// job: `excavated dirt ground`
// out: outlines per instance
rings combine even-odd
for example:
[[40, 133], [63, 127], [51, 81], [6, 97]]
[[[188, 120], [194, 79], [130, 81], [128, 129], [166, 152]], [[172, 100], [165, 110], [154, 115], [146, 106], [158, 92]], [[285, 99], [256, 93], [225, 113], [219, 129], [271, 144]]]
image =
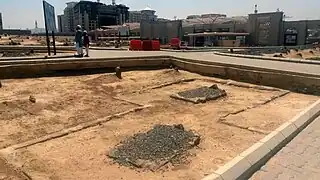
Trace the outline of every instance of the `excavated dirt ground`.
[[[158, 180], [162, 179], [175, 180], [198, 180], [211, 173], [257, 141], [318, 99], [314, 96], [286, 92], [282, 90], [262, 89], [253, 85], [234, 82], [230, 84], [226, 81], [202, 76], [183, 71], [177, 72], [173, 70], [158, 70], [154, 71], [135, 71], [122, 73], [123, 79], [119, 80], [112, 74], [102, 74], [66, 77], [54, 77], [27, 79], [2, 80], [3, 86], [0, 90], [0, 155], [20, 171], [15, 170], [0, 161], [0, 178], [23, 179], [20, 170], [33, 179], [74, 179], [85, 180], [89, 179], [98, 180]], [[113, 161], [107, 154], [122, 141], [138, 133], [146, 132], [158, 124], [168, 125], [181, 124], [187, 129], [192, 129], [201, 136], [201, 144], [189, 151], [190, 155], [185, 163], [175, 166], [170, 163], [155, 172], [133, 169], [129, 167], [121, 166]], [[170, 95], [183, 91], [214, 84], [226, 91], [227, 96], [201, 104], [195, 104], [171, 98]], [[36, 98], [36, 103], [31, 103], [29, 100], [30, 94]]]

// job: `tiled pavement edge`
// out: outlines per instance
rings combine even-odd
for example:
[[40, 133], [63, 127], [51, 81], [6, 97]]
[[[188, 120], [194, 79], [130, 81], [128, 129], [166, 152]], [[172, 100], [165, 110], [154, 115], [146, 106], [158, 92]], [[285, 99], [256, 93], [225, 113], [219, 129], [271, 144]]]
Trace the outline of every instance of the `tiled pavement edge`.
[[319, 152], [320, 144], [320, 117], [319, 117], [314, 121], [297, 136], [289, 143], [283, 148], [273, 157], [258, 171], [251, 177], [251, 180], [305, 180], [316, 180], [320, 179], [320, 150]]
[[[252, 174], [253, 174], [274, 155], [283, 147], [287, 145], [294, 137], [312, 122], [320, 115], [320, 99], [310, 106], [290, 120], [282, 125], [274, 131], [246, 150], [222, 167], [210, 175], [204, 178], [203, 180], [237, 180], [235, 179], [244, 180], [250, 178]], [[319, 139], [316, 141], [320, 141]]]

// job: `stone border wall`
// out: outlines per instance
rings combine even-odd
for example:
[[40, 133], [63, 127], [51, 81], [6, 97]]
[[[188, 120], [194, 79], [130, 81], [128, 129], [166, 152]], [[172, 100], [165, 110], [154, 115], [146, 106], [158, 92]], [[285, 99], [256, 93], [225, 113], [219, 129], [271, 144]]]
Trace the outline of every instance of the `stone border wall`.
[[170, 65], [174, 65], [181, 69], [188, 71], [205, 75], [228, 79], [255, 84], [275, 87], [297, 92], [320, 95], [320, 76], [293, 72], [280, 70], [275, 70], [253, 67], [249, 66], [235, 65], [205, 61], [182, 58], [178, 58], [173, 56], [146, 56], [144, 57], [133, 57], [111, 58], [84, 58], [80, 59], [70, 58], [56, 60], [54, 59], [50, 60], [14, 61], [12, 63], [4, 65], [0, 65], [0, 79], [28, 77], [38, 77], [63, 71], [82, 70], [84, 74], [86, 69], [112, 69], [118, 66], [133, 69], [144, 67], [145, 68], [169, 68]]

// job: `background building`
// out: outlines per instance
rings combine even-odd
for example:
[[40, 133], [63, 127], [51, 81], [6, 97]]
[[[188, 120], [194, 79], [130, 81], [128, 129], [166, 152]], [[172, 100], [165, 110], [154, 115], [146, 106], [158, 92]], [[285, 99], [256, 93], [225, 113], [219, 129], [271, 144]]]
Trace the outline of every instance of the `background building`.
[[31, 34], [39, 34], [47, 32], [45, 30], [45, 28], [40, 28], [38, 27], [38, 23], [39, 22], [35, 21], [35, 25], [34, 29], [31, 29]]
[[4, 29], [3, 28], [2, 14], [0, 12], [0, 30]]
[[201, 16], [199, 17], [204, 18], [212, 18], [223, 17], [227, 17], [227, 15], [223, 14], [201, 14]]
[[68, 2], [67, 5], [68, 6], [64, 9], [63, 20], [62, 19], [63, 23], [61, 23], [65, 26], [61, 27], [63, 33], [64, 32], [73, 32], [75, 31], [74, 16], [74, 6], [78, 3], [76, 2]]
[[141, 38], [146, 39], [159, 39], [161, 44], [168, 44], [171, 39], [174, 38], [178, 38], [182, 39], [183, 35], [182, 30], [182, 21], [180, 20], [176, 20], [174, 21], [142, 21], [140, 24], [140, 34]]
[[129, 21], [129, 8], [122, 4], [116, 5], [114, 1], [113, 1], [112, 5], [107, 5], [99, 2], [99, 1], [95, 2], [91, 1], [83, 1], [77, 2], [71, 2], [67, 3], [67, 7], [64, 10], [64, 14], [58, 16], [58, 24], [60, 32], [75, 32], [76, 25], [81, 25], [85, 29], [89, 31], [99, 28], [103, 26], [117, 25], [121, 25]]
[[204, 18], [212, 18], [223, 17], [227, 17], [227, 15], [223, 14], [217, 14], [212, 13], [208, 14], [195, 15], [191, 15], [187, 16], [186, 20], [187, 19], [191, 19]]
[[148, 7], [140, 11], [130, 11], [129, 14], [129, 22], [132, 23], [139, 23], [143, 21], [156, 21], [157, 19], [157, 15], [155, 15], [156, 11]]
[[141, 15], [142, 17], [141, 11], [129, 11], [129, 23], [140, 23], [142, 18]]
[[58, 32], [64, 32], [65, 28], [65, 19], [64, 15], [59, 15], [57, 16], [58, 20]]

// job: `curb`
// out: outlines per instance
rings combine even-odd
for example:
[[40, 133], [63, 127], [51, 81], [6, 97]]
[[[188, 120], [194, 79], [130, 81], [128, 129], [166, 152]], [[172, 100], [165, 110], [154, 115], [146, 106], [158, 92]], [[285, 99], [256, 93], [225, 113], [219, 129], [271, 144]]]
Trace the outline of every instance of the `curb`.
[[320, 115], [320, 99], [314, 103], [303, 111], [298, 114], [290, 120], [282, 125], [274, 131], [253, 145], [213, 173], [209, 175], [201, 180], [226, 180], [247, 179], [251, 177], [256, 171], [279, 151], [283, 147], [295, 137], [300, 132], [306, 127]]
[[259, 56], [249, 55], [235, 54], [227, 53], [223, 53], [215, 51], [214, 53], [215, 55], [226, 56], [232, 57], [245, 58], [254, 59], [265, 60], [274, 61], [285, 62], [296, 63], [309, 64], [320, 65], [320, 61], [310, 60], [309, 60], [301, 59], [303, 60], [297, 59], [284, 58], [268, 57]]

